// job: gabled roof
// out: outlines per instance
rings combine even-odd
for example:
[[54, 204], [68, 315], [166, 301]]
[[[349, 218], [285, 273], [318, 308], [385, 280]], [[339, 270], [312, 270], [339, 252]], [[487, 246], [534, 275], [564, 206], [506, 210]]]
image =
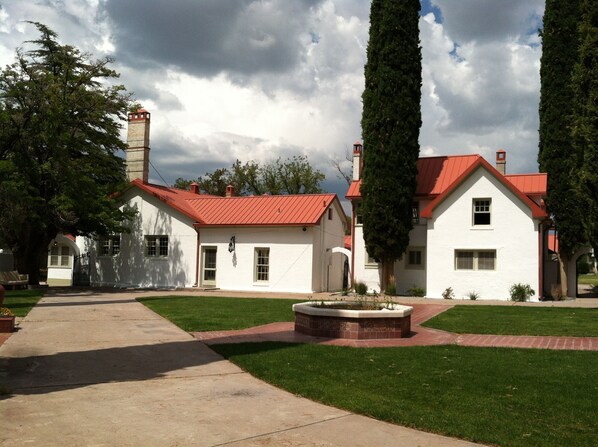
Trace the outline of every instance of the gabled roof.
[[[531, 208], [534, 217], [546, 217], [545, 211], [527, 196], [546, 196], [547, 190], [547, 174], [543, 173], [535, 174], [502, 175], [481, 156], [477, 155], [423, 157], [417, 160], [418, 171], [416, 192], [416, 196], [429, 198], [434, 200], [421, 212], [422, 217], [430, 217], [434, 208], [440, 203], [460, 184], [480, 166], [485, 168]], [[361, 180], [351, 182], [346, 197], [351, 200], [361, 198], [360, 192]]]
[[469, 167], [463, 172], [439, 195], [427, 205], [425, 209], [421, 211], [421, 216], [425, 218], [431, 218], [435, 208], [441, 203], [460, 185], [476, 171], [479, 169], [485, 169], [522, 201], [531, 209], [534, 219], [548, 216], [545, 211], [492, 166], [482, 157], [479, 157], [474, 164]]
[[[339, 199], [335, 194], [268, 195], [258, 196], [223, 197], [197, 194], [184, 190], [146, 183], [136, 178], [131, 184], [152, 195], [171, 207], [194, 220], [198, 226], [289, 226], [302, 225], [309, 226], [316, 225], [334, 201]], [[341, 218], [345, 219], [344, 213], [340, 213]]]
[[548, 177], [546, 173], [537, 173], [534, 174], [505, 175], [505, 178], [515, 186], [519, 190], [528, 195], [546, 196], [547, 192], [547, 179]]

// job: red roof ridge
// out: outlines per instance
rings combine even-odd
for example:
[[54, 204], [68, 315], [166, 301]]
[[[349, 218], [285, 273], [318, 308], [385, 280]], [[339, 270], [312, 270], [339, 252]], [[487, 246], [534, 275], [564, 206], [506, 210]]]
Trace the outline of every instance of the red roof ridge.
[[428, 205], [421, 213], [421, 216], [425, 218], [431, 218], [433, 210], [452, 193], [452, 191], [479, 168], [483, 167], [500, 182], [512, 192], [530, 208], [532, 212], [532, 217], [537, 218], [542, 217], [546, 217], [546, 212], [543, 210], [525, 194], [509, 181], [484, 158], [480, 156], [477, 161], [470, 166], [457, 178], [440, 194], [433, 200]]
[[418, 160], [426, 159], [439, 158], [452, 158], [473, 157], [480, 157], [484, 158], [479, 154], [459, 154], [457, 155], [440, 155], [426, 156], [422, 156], [418, 157]]
[[524, 176], [530, 176], [537, 175], [546, 176], [549, 174], [545, 173], [540, 172], [536, 173], [526, 173], [510, 174], [506, 174], [503, 176], [507, 177]]

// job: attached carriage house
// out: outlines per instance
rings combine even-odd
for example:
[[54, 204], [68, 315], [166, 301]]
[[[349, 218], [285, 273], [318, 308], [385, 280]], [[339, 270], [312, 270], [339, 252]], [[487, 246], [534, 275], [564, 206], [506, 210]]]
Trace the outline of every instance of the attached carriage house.
[[[413, 204], [413, 229], [410, 234], [410, 245], [402, 259], [394, 263], [397, 292], [405, 295], [414, 287], [424, 289], [426, 297], [439, 298], [448, 287], [452, 288], [456, 298], [467, 298], [470, 292], [478, 293], [479, 299], [510, 299], [509, 288], [516, 283], [529, 284], [536, 292], [532, 299], [537, 300], [557, 282], [557, 266], [547, 244], [550, 224], [544, 204], [547, 190], [547, 174], [505, 175], [506, 152], [501, 150], [497, 152], [496, 169], [479, 155], [451, 156], [420, 158], [417, 163], [418, 171], [416, 195]], [[351, 200], [353, 212], [352, 225], [352, 269], [354, 281], [365, 282], [370, 290], [380, 290], [379, 264], [366, 253], [360, 212], [361, 194], [362, 144], [355, 143], [353, 159], [353, 180], [346, 197]], [[573, 282], [575, 279], [575, 264], [573, 263]]]
[[[150, 114], [143, 109], [129, 115], [127, 162], [127, 173], [131, 182], [128, 189], [119, 197], [123, 207], [130, 207], [138, 211], [130, 233], [95, 239], [77, 237], [76, 242], [64, 237], [54, 242], [48, 277], [49, 284], [56, 281], [62, 268], [68, 276], [74, 269], [74, 277], [84, 277], [91, 285], [120, 287], [175, 288], [197, 287], [252, 291], [297, 292], [336, 291], [342, 288], [346, 255], [338, 252], [344, 250], [344, 228], [348, 223], [336, 194], [252, 196], [238, 197], [230, 186], [225, 197], [201, 194], [196, 183], [187, 191], [148, 183]], [[61, 257], [68, 252], [71, 258]]]

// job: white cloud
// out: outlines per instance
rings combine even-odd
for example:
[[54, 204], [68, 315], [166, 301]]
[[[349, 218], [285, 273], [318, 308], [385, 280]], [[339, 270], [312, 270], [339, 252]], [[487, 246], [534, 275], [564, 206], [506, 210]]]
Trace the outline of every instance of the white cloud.
[[[27, 2], [7, 0], [0, 10], [0, 64], [11, 63], [16, 47], [37, 35], [34, 27], [23, 20], [41, 21], [57, 31], [61, 42], [72, 44], [97, 56], [116, 55], [115, 69], [123, 75], [119, 79], [152, 114], [151, 156], [153, 163], [170, 183], [180, 176], [198, 176], [218, 166], [230, 166], [234, 160], [263, 160], [305, 153], [316, 167], [327, 174], [328, 184], [344, 197], [343, 187], [328, 160], [341, 159], [359, 136], [369, 22], [369, 2], [358, 0], [287, 1], [221, 0], [158, 2], [134, 0], [64, 0], [60, 2]], [[504, 148], [509, 152], [509, 172], [536, 170], [540, 45], [535, 31], [543, 11], [543, 0], [431, 0], [441, 11], [442, 21], [430, 14], [420, 20], [423, 66], [421, 155], [430, 155], [480, 152], [492, 161], [495, 149]]]

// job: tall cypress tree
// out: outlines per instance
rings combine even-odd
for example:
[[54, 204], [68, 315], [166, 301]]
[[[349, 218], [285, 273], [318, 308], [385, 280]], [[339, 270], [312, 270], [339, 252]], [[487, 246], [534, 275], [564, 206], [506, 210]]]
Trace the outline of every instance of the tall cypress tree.
[[372, 0], [370, 16], [370, 33], [365, 70], [365, 89], [363, 95], [362, 129], [364, 144], [364, 166], [361, 190], [363, 201], [362, 207], [365, 243], [368, 254], [383, 264], [381, 286], [383, 291], [392, 279], [394, 262], [402, 256], [409, 244], [409, 233], [412, 228], [412, 203], [416, 187], [417, 168], [416, 164], [419, 154], [419, 132], [421, 125], [421, 52], [418, 27], [420, 4], [419, 0]]
[[548, 189], [547, 206], [554, 220], [559, 238], [559, 260], [561, 268], [561, 285], [563, 295], [568, 296], [566, 267], [575, 250], [585, 241], [582, 220], [583, 216], [580, 197], [575, 188], [575, 184], [582, 162], [583, 154], [572, 142], [573, 102], [572, 71], [577, 61], [579, 44], [578, 26], [580, 17], [580, 0], [546, 0], [542, 38], [542, 53], [540, 74], [541, 80], [541, 93], [539, 113], [540, 122], [539, 135], [539, 162], [541, 171], [548, 173]]
[[577, 152], [584, 154], [579, 179], [580, 193], [583, 197], [584, 205], [583, 221], [586, 231], [586, 235], [593, 247], [596, 254], [598, 254], [598, 122], [598, 3], [594, 0], [582, 0], [582, 7], [581, 23], [579, 28], [580, 44], [578, 61], [574, 69], [572, 86], [574, 94], [573, 133], [573, 141]]

